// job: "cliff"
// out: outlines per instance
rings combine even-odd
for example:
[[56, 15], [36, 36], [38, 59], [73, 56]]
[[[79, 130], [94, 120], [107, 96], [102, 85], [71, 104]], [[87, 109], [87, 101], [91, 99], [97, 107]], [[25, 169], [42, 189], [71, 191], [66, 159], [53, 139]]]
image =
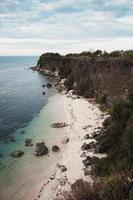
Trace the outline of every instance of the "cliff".
[[61, 56], [58, 54], [44, 54], [39, 58], [38, 64], [42, 70], [44, 68], [53, 71], [58, 70], [60, 78], [66, 78], [67, 82], [66, 81], [66, 86], [70, 89], [74, 88], [77, 93], [86, 97], [94, 97], [102, 103], [104, 103], [109, 106], [120, 99], [127, 99], [128, 94], [133, 88], [133, 58], [123, 58], [115, 57], [107, 58], [95, 57], [91, 58], [86, 56], [77, 56], [79, 57], [73, 56], [68, 57], [66, 56]]

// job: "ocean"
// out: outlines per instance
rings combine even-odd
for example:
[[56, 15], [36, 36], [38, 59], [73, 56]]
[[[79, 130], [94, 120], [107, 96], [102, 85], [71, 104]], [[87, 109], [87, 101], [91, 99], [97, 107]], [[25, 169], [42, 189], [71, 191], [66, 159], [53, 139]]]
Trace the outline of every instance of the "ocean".
[[[46, 178], [50, 171], [45, 172], [48, 168], [53, 167], [54, 160], [58, 159], [58, 156], [51, 155], [51, 157], [45, 157], [38, 158], [34, 156], [34, 151], [36, 142], [44, 140], [49, 148], [57, 142], [62, 134], [61, 130], [56, 131], [49, 127], [51, 123], [63, 120], [64, 114], [60, 95], [53, 86], [51, 89], [41, 87], [42, 85], [48, 83], [49, 81], [46, 77], [29, 69], [32, 66], [36, 65], [38, 57], [0, 57], [0, 200], [23, 200], [21, 199], [29, 200], [35, 197], [39, 184], [44, 181], [44, 177]], [[25, 154], [20, 158], [12, 158], [11, 153], [16, 150], [22, 150]], [[32, 138], [34, 146], [30, 147], [25, 147], [25, 138]], [[43, 95], [43, 91], [45, 91], [46, 95]]]

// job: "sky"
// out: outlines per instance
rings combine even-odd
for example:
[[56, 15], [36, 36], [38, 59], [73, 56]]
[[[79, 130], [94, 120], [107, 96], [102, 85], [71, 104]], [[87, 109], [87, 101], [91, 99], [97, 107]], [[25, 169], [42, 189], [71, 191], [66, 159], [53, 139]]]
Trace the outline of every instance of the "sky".
[[39, 55], [45, 52], [58, 52], [62, 54], [65, 54], [73, 52], [80, 52], [90, 50], [94, 51], [94, 50], [98, 49], [110, 51], [123, 49], [124, 50], [133, 49], [133, 0], [0, 0], [0, 55]]

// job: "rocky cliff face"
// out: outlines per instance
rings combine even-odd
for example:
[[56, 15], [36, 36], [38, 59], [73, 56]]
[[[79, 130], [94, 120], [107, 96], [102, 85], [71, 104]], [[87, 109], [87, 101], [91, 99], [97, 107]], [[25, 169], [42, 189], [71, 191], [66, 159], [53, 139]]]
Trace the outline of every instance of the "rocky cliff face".
[[105, 103], [110, 106], [116, 101], [120, 99], [126, 99], [128, 94], [133, 88], [133, 59], [123, 58], [99, 58], [77, 57], [47, 56], [46, 57], [44, 53], [40, 58], [38, 62], [41, 68], [45, 68], [53, 71], [57, 69], [61, 78], [66, 78], [69, 82], [70, 77], [73, 77], [72, 87], [74, 87], [77, 93], [86, 97], [95, 97], [103, 103]]

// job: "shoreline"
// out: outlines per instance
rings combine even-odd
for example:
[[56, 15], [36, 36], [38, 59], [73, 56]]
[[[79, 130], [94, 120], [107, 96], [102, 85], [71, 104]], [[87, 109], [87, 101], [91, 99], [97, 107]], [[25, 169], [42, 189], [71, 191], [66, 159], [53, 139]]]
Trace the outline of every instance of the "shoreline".
[[[62, 192], [70, 190], [72, 184], [78, 179], [82, 179], [91, 183], [93, 180], [91, 176], [91, 166], [86, 168], [82, 161], [88, 156], [95, 156], [100, 158], [106, 155], [104, 154], [97, 154], [93, 152], [93, 148], [87, 151], [82, 151], [81, 147], [84, 143], [88, 144], [92, 142], [96, 143], [96, 141], [93, 137], [93, 133], [101, 128], [102, 128], [102, 123], [105, 119], [108, 116], [100, 110], [97, 104], [91, 102], [87, 99], [81, 97], [76, 98], [75, 96], [71, 94], [71, 90], [66, 94], [61, 94], [63, 99], [64, 117], [66, 119], [65, 123], [69, 124], [69, 126], [62, 129], [62, 137], [66, 138], [65, 137], [69, 138], [69, 143], [61, 145], [61, 150], [59, 158], [57, 163], [54, 163], [54, 167], [49, 177], [45, 183], [40, 184], [38, 188], [39, 188], [35, 200], [39, 199], [42, 200], [53, 200], [61, 195]], [[90, 135], [91, 139], [85, 140], [84, 138], [86, 134]], [[64, 166], [66, 169], [63, 173], [60, 166]], [[59, 141], [60, 145], [63, 141]], [[85, 152], [84, 154], [83, 156], [83, 152]], [[87, 173], [86, 171], [87, 168]]]

